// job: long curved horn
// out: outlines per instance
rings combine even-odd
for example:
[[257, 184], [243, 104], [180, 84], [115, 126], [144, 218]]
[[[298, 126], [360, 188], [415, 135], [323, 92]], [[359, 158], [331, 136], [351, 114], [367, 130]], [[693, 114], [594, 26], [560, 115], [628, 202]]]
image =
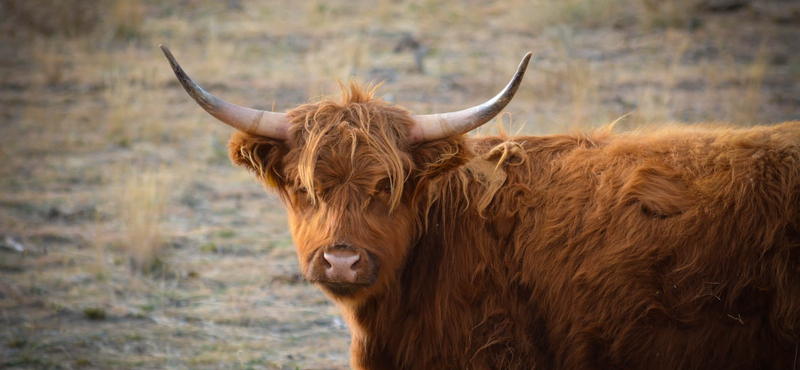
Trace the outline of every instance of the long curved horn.
[[222, 100], [206, 92], [190, 79], [177, 62], [168, 48], [163, 45], [159, 45], [167, 58], [177, 78], [187, 93], [207, 112], [222, 122], [238, 130], [252, 134], [282, 140], [287, 140], [289, 123], [284, 114], [242, 107]]
[[514, 76], [505, 88], [495, 97], [480, 105], [460, 111], [447, 113], [426, 115], [417, 115], [413, 116], [415, 124], [411, 130], [411, 134], [413, 142], [427, 142], [462, 134], [470, 131], [488, 122], [501, 112], [514, 96], [521, 82], [532, 54], [528, 52], [520, 63]]

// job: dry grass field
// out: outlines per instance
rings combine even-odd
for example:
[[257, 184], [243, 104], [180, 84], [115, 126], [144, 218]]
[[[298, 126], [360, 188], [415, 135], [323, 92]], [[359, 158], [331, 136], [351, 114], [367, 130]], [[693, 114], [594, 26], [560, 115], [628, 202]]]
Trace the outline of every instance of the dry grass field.
[[326, 95], [338, 95], [337, 80], [384, 81], [379, 93], [419, 114], [459, 109], [485, 101], [502, 88], [527, 50], [534, 55], [523, 85], [501, 119], [506, 131], [538, 134], [591, 129], [616, 120], [617, 131], [655, 124], [710, 122], [749, 125], [800, 119], [800, 8], [795, 0], [556, 0], [449, 1], [415, 0], [214, 1], [206, 0], [0, 0], [0, 369], [348, 369], [349, 334], [334, 305], [302, 279], [280, 202], [227, 160], [226, 142], [232, 130], [201, 111], [179, 86], [157, 44], [167, 44], [190, 75], [211, 93], [245, 106], [283, 111]]

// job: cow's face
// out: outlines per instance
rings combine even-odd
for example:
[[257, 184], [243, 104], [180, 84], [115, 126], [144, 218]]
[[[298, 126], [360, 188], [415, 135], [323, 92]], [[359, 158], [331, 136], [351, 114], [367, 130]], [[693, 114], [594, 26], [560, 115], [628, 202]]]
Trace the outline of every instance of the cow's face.
[[[264, 150], [270, 144], [252, 145], [253, 140], [258, 141], [263, 139], [236, 132], [230, 144], [233, 161], [253, 168], [257, 174], [266, 172], [264, 177], [281, 195], [288, 210], [290, 226], [303, 274], [307, 280], [318, 285], [329, 294], [340, 299], [353, 299], [385, 289], [399, 270], [415, 234], [415, 214], [412, 210], [410, 174], [414, 167], [408, 143], [409, 114], [405, 110], [390, 106], [382, 101], [348, 96], [345, 103], [324, 102], [300, 107], [286, 114], [291, 120], [290, 139], [272, 150]], [[258, 168], [259, 163], [273, 166]]]
[[304, 276], [336, 297], [352, 296], [382, 288], [400, 267], [411, 241], [413, 216], [410, 210], [406, 180], [412, 162], [408, 153], [401, 149], [406, 136], [404, 132], [408, 114], [401, 109], [390, 107], [381, 101], [363, 102], [355, 98], [356, 103], [340, 105], [325, 103], [302, 107], [288, 114], [296, 124], [293, 134], [296, 147], [291, 150], [284, 160], [284, 172], [288, 180], [283, 186], [288, 197], [289, 221]]
[[[289, 223], [295, 243], [303, 273], [307, 280], [320, 286], [328, 292], [338, 296], [350, 296], [360, 291], [368, 292], [373, 285], [384, 286], [391, 275], [398, 270], [411, 242], [413, 217], [408, 202], [408, 196], [403, 196], [402, 183], [405, 178], [393, 179], [393, 175], [380, 161], [381, 155], [366, 143], [350, 142], [358, 135], [353, 135], [351, 139], [343, 138], [339, 143], [322, 147], [317, 150], [314, 175], [308, 184], [298, 177], [284, 185], [288, 197]], [[295, 169], [299, 171], [308, 170], [301, 165]], [[355, 130], [351, 128], [344, 128], [345, 132]], [[307, 145], [301, 150], [306, 151], [310, 149]]]

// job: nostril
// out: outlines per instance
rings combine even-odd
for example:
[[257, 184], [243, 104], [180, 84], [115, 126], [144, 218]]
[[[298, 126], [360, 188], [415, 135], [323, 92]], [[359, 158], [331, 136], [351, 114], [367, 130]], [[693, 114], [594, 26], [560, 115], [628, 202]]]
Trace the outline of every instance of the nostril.
[[332, 267], [332, 266], [329, 260], [328, 259], [327, 253], [324, 253], [323, 256], [322, 263], [324, 268], [328, 269]]
[[332, 260], [335, 258], [332, 255], [327, 252], [323, 252], [323, 263], [325, 268], [331, 268], [333, 264]]
[[352, 264], [349, 269], [356, 270], [360, 267], [361, 261], [360, 256], [356, 255], [357, 259]]

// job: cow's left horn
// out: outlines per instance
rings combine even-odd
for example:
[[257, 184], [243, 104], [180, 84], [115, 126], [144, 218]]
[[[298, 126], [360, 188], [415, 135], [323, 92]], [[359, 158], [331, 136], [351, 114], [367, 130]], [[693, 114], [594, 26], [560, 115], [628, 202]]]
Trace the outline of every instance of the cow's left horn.
[[519, 65], [515, 74], [509, 83], [498, 95], [481, 105], [455, 112], [426, 115], [417, 115], [413, 116], [415, 123], [411, 130], [412, 140], [416, 142], [427, 142], [462, 134], [470, 131], [488, 122], [500, 113], [511, 100], [519, 87], [532, 54], [528, 52]]
[[224, 123], [238, 130], [252, 134], [286, 141], [288, 137], [288, 130], [289, 124], [285, 114], [270, 112], [242, 107], [222, 100], [206, 92], [190, 79], [177, 62], [170, 51], [166, 46], [159, 45], [167, 58], [177, 78], [187, 93], [207, 112]]

